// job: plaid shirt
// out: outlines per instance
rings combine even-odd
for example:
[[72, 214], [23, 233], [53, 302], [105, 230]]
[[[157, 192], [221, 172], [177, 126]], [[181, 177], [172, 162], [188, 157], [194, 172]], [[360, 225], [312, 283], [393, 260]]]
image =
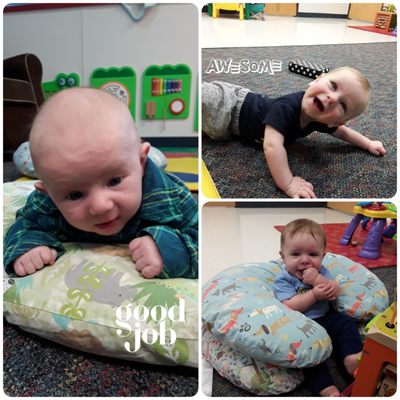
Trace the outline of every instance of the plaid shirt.
[[136, 215], [131, 219], [119, 233], [111, 236], [102, 236], [95, 233], [87, 232], [76, 229], [67, 222], [48, 195], [35, 190], [28, 198], [25, 206], [17, 211], [15, 223], [10, 227], [6, 235], [4, 245], [4, 265], [8, 273], [13, 271], [12, 263], [15, 259], [32, 248], [43, 245], [56, 249], [59, 257], [66, 251], [60, 242], [129, 243], [132, 239], [149, 234], [155, 241], [165, 264], [159, 278], [198, 278], [198, 218], [197, 205], [190, 192], [182, 182], [175, 176], [161, 171], [149, 158], [146, 165], [143, 181], [142, 204]]

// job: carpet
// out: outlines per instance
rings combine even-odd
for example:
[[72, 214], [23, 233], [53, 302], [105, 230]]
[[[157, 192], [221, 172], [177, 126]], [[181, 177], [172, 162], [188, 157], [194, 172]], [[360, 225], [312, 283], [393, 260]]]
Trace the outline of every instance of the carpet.
[[[305, 90], [310, 81], [308, 78], [289, 72], [287, 68], [289, 60], [296, 59], [310, 60], [325, 65], [331, 69], [345, 65], [350, 65], [363, 71], [370, 81], [373, 88], [371, 101], [367, 111], [347, 125], [351, 128], [363, 133], [366, 137], [382, 140], [388, 153], [383, 157], [376, 157], [327, 135], [316, 132], [288, 147], [289, 164], [293, 173], [311, 182], [318, 198], [392, 198], [396, 192], [397, 153], [396, 72], [396, 43], [371, 43], [361, 44], [267, 47], [202, 49], [202, 81], [222, 80], [247, 87], [254, 91], [268, 94], [273, 97], [296, 91]], [[222, 142], [213, 141], [203, 135], [202, 142], [202, 156], [221, 198], [279, 198], [286, 197], [275, 185], [268, 170], [261, 145], [244, 145], [239, 139]], [[240, 67], [240, 59], [253, 61], [254, 71], [263, 59], [265, 68], [258, 72], [245, 72]], [[276, 72], [273, 60], [282, 62], [282, 72]], [[215, 65], [220, 65], [221, 69], [215, 69]], [[237, 63], [232, 64], [229, 59]]]
[[[342, 223], [331, 223], [329, 224], [321, 224], [327, 237], [327, 244], [326, 251], [345, 256], [356, 262], [361, 264], [367, 268], [372, 269], [380, 267], [397, 266], [396, 247], [396, 241], [392, 239], [384, 237], [381, 247], [381, 257], [373, 260], [358, 256], [358, 254], [365, 242], [368, 232], [368, 231], [362, 229], [360, 223], [353, 235], [352, 241], [356, 241], [357, 245], [350, 245], [344, 246], [339, 244], [339, 241], [347, 228], [348, 224]], [[274, 228], [281, 232], [282, 232], [285, 226], [275, 226]]]
[[141, 397], [158, 396], [167, 397], [194, 396], [198, 389], [198, 372], [195, 368], [155, 366], [102, 357], [91, 354], [79, 352], [23, 331], [17, 327], [8, 323], [4, 319], [3, 328], [3, 389], [5, 394], [9, 396], [38, 397], [84, 397]]
[[398, 36], [392, 32], [388, 32], [384, 31], [381, 29], [376, 28], [373, 26], [348, 26], [348, 27], [352, 28], [366, 31], [376, 33], [382, 34], [395, 37]]

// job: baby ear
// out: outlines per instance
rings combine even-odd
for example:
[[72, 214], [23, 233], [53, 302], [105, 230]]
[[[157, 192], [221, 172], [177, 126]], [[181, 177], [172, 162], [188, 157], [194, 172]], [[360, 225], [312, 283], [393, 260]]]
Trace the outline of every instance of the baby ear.
[[36, 189], [37, 190], [43, 193], [48, 193], [42, 181], [39, 181], [35, 183], [34, 186]]
[[150, 143], [146, 142], [142, 142], [140, 146], [140, 162], [142, 169], [142, 176], [144, 173], [145, 167], [148, 154], [150, 150]]

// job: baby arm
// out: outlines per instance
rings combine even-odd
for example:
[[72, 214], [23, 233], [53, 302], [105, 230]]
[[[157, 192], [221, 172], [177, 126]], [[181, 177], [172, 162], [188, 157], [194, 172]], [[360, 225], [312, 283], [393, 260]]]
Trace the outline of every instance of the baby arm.
[[304, 293], [298, 294], [289, 299], [281, 301], [282, 303], [291, 309], [296, 311], [303, 312], [309, 309], [312, 305], [318, 301], [325, 300], [334, 300], [333, 296], [335, 296], [335, 289], [329, 285], [324, 283], [320, 283], [315, 286], [311, 289]]
[[21, 209], [17, 211], [15, 222], [9, 228], [4, 239], [4, 244], [3, 263], [7, 273], [15, 273], [21, 276], [33, 273], [47, 264], [51, 265], [54, 264], [56, 257], [63, 254], [65, 250], [57, 236], [57, 229], [51, 217], [52, 209], [48, 210], [46, 203], [43, 201], [37, 201], [37, 197], [42, 195], [34, 192], [28, 198], [26, 205]]
[[[132, 240], [129, 246], [130, 252], [138, 270], [147, 278], [157, 277], [162, 278], [175, 278], [179, 277], [192, 278], [197, 278], [198, 264], [197, 257], [198, 253], [197, 238], [197, 233], [185, 232], [165, 226], [151, 226], [143, 230], [141, 234], [147, 235]], [[145, 238], [147, 243], [143, 243]]]
[[350, 144], [360, 148], [369, 152], [374, 155], [378, 156], [382, 156], [387, 153], [383, 145], [380, 141], [373, 141], [364, 136], [358, 132], [354, 130], [343, 125], [341, 125], [331, 135], [342, 140]]
[[177, 189], [177, 196], [172, 200], [176, 206], [173, 211], [175, 217], [168, 216], [163, 224], [156, 224], [143, 228], [138, 234], [138, 239], [143, 239], [142, 236], [148, 237], [152, 239], [162, 260], [161, 267], [157, 266], [160, 271], [157, 278], [177, 278], [179, 277], [192, 279], [198, 277], [198, 221], [197, 204], [193, 198], [189, 190], [179, 181]]
[[315, 198], [312, 184], [299, 177], [294, 177], [289, 167], [286, 149], [284, 146], [284, 138], [281, 133], [269, 125], [268, 124], [265, 128], [263, 148], [266, 160], [271, 174], [276, 184], [288, 197], [297, 198]]

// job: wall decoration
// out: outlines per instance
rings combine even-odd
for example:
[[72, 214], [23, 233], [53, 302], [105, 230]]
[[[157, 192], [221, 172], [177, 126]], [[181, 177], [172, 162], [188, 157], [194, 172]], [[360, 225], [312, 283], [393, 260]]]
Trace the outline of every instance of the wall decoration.
[[90, 85], [93, 87], [105, 90], [122, 100], [129, 108], [133, 119], [135, 119], [136, 109], [136, 73], [133, 68], [126, 66], [122, 67], [98, 68], [93, 71], [90, 78]]
[[67, 88], [76, 87], [80, 86], [80, 78], [78, 74], [74, 73], [66, 74], [68, 73], [59, 73], [56, 77], [54, 81], [44, 82], [42, 83], [42, 87], [44, 94], [45, 99], [49, 98], [52, 95], [62, 90]]
[[142, 93], [142, 119], [183, 119], [188, 117], [190, 104], [191, 70], [186, 64], [179, 64], [174, 66], [170, 65], [159, 66], [155, 65], [150, 66], [143, 72]]

